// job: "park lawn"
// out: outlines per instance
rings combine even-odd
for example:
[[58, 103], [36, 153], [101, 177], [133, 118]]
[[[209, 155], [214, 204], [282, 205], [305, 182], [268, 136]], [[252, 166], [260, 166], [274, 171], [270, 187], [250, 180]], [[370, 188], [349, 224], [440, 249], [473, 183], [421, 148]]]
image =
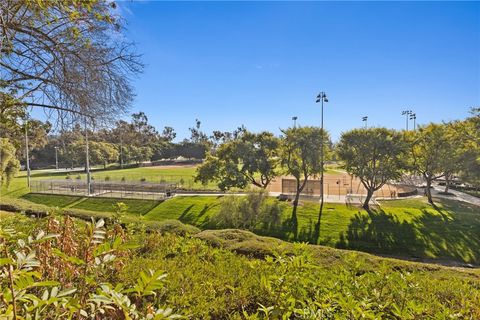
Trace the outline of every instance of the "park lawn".
[[218, 212], [221, 202], [221, 196], [178, 196], [167, 200], [160, 204], [145, 215], [145, 219], [150, 220], [157, 220], [159, 221], [169, 219], [175, 219], [187, 224], [190, 224], [202, 228], [206, 228], [210, 225], [209, 220], [211, 216]]
[[51, 207], [55, 207], [64, 208], [80, 200], [83, 197], [77, 196], [58, 195], [50, 194], [42, 194], [30, 193], [22, 196], [21, 198], [35, 203], [46, 205]]
[[161, 201], [148, 200], [132, 199], [121, 199], [103, 198], [97, 197], [95, 198], [84, 198], [84, 200], [79, 202], [72, 206], [72, 208], [86, 210], [90, 211], [105, 212], [115, 212], [114, 206], [119, 202], [124, 203], [127, 207], [127, 213], [137, 215], [144, 215], [156, 207]]
[[127, 205], [127, 213], [134, 215], [143, 215], [150, 211], [158, 205], [161, 201], [134, 199], [126, 199], [104, 198], [99, 197], [91, 198], [76, 196], [41, 194], [35, 194], [31, 193], [23, 196], [20, 198], [28, 201], [53, 207], [81, 209], [90, 211], [111, 213], [115, 212], [114, 204], [121, 202]]

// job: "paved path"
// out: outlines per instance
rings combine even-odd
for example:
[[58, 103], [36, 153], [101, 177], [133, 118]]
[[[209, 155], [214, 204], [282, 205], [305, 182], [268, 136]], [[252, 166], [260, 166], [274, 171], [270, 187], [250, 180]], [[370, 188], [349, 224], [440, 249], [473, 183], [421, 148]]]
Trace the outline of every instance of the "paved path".
[[472, 204], [480, 207], [480, 198], [476, 197], [470, 195], [457, 190], [449, 189], [449, 192], [453, 194], [454, 196], [441, 195], [439, 192], [443, 192], [445, 189], [445, 187], [437, 185], [433, 187], [434, 192], [432, 194], [433, 196], [441, 198], [450, 199], [454, 199]]

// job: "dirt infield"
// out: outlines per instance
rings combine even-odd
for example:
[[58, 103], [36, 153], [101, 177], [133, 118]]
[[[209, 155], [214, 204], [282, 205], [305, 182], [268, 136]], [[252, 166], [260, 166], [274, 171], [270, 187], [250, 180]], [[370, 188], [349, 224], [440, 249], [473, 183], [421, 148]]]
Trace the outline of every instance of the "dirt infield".
[[[328, 196], [340, 196], [348, 194], [367, 194], [366, 190], [361, 183], [359, 179], [351, 176], [346, 173], [342, 173], [334, 174], [330, 173], [324, 175], [324, 194]], [[268, 191], [282, 193], [294, 193], [295, 183], [294, 178], [290, 176], [284, 176], [274, 179], [268, 188]], [[412, 188], [389, 184], [385, 184], [380, 190], [376, 191], [374, 195], [377, 197], [395, 197], [399, 193], [411, 191]], [[320, 181], [318, 178], [310, 180], [302, 193], [307, 195], [318, 196], [320, 193]]]

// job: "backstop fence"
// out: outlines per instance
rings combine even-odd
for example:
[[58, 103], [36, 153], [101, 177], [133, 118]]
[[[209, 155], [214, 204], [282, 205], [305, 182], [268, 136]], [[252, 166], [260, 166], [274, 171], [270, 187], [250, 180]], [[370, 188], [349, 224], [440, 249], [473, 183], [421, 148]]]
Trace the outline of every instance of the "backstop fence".
[[86, 196], [128, 199], [160, 200], [170, 196], [174, 193], [177, 187], [177, 183], [169, 182], [154, 183], [146, 182], [142, 182], [134, 183], [130, 182], [100, 181], [92, 181], [90, 185], [90, 192], [88, 192], [88, 185], [86, 180], [74, 180], [66, 179], [64, 180], [33, 180], [31, 183], [31, 192], [35, 193], [63, 195], [80, 196]]

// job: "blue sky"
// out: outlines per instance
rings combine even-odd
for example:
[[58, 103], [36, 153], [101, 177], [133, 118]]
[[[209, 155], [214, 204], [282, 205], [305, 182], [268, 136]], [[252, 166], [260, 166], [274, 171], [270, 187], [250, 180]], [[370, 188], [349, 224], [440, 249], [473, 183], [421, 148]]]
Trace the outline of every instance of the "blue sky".
[[127, 37], [136, 43], [146, 65], [145, 71], [135, 83], [137, 97], [132, 111], [145, 111], [152, 123], [160, 129], [167, 125], [175, 128], [180, 139], [189, 136], [188, 127], [193, 126], [195, 118], [201, 119], [203, 130], [210, 132], [215, 129], [230, 131], [243, 124], [252, 131], [268, 130], [278, 134], [280, 129], [292, 125], [291, 117], [298, 116], [299, 125], [320, 125], [320, 107], [313, 102], [318, 91], [325, 90], [330, 100], [325, 106], [325, 127], [336, 141], [343, 130], [362, 126], [361, 116], [369, 116], [368, 124], [399, 129], [405, 127], [405, 118], [401, 116], [401, 110], [410, 109], [416, 111], [418, 123], [465, 118], [470, 106], [480, 106], [480, 3], [470, 2], [193, 2], [121, 2], [121, 11], [127, 23]]

